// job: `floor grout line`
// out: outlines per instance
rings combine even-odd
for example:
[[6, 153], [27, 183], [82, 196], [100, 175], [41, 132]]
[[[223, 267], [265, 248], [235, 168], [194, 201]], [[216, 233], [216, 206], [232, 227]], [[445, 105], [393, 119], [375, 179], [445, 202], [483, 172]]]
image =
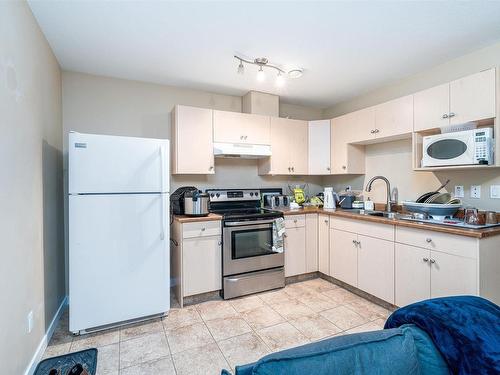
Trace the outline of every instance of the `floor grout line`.
[[[199, 321], [192, 321], [188, 320], [188, 324], [177, 327], [172, 330], [188, 327], [195, 324], [203, 323], [203, 327], [207, 330], [229, 369], [235, 371], [228, 358], [221, 348], [221, 343], [227, 340], [250, 334], [256, 338], [268, 354], [286, 349], [272, 350], [260, 334], [259, 331], [282, 324], [286, 322], [310, 342], [316, 342], [336, 336], [347, 334], [347, 331], [372, 323], [378, 320], [386, 320], [392, 311], [377, 303], [336, 285], [328, 289], [321, 285], [310, 283], [311, 279], [289, 285], [297, 285], [297, 288], [293, 287], [286, 291], [287, 286], [282, 289], [253, 295], [259, 302], [258, 306], [240, 311], [235, 308], [232, 301], [218, 300], [218, 302], [226, 303], [235, 314], [234, 317], [242, 319], [251, 329], [247, 332], [216, 340], [207, 323], [212, 320], [202, 316], [199, 307], [203, 302], [192, 305], [192, 307], [200, 319]], [[122, 373], [125, 369], [143, 364], [154, 362], [169, 358], [172, 364], [174, 373], [178, 375], [178, 370], [175, 364], [167, 328], [163, 322], [167, 317], [163, 317], [158, 321], [161, 325], [161, 330], [142, 333], [122, 340], [122, 329], [119, 330], [118, 345], [118, 374]], [[168, 348], [169, 355], [121, 368], [122, 343], [144, 336], [153, 334], [162, 332]], [[287, 318], [286, 314], [279, 311], [279, 304], [289, 301], [312, 311], [308, 316], [313, 317], [321, 317], [327, 320], [340, 331], [336, 334], [317, 339], [312, 339], [298, 328], [296, 320], [302, 318], [302, 315], [292, 318]], [[366, 321], [343, 330], [321, 313], [340, 307], [344, 307]], [[264, 307], [269, 308], [279, 316], [283, 321], [259, 328], [254, 327], [248, 318], [252, 311]], [[64, 354], [73, 352], [76, 348], [76, 338], [68, 334], [69, 338], [62, 337], [62, 340], [67, 340], [67, 349]], [[313, 303], [316, 294], [318, 301], [329, 302], [336, 307], [322, 309], [323, 306], [319, 305], [314, 309], [308, 306]], [[336, 289], [340, 290], [339, 297], [349, 297], [347, 301], [340, 303], [331, 297], [327, 293]], [[372, 312], [366, 316], [358, 312], [363, 303], [367, 304], [367, 310]], [[272, 296], [263, 299], [263, 295], [275, 293], [284, 300], [275, 302]], [[209, 345], [205, 344], [184, 350], [176, 354]], [[311, 302], [302, 302], [308, 295]], [[384, 310], [380, 312], [376, 308], [370, 309], [373, 305]], [[99, 347], [109, 346], [116, 343], [110, 343]], [[354, 294], [355, 298], [350, 299], [349, 294]], [[62, 325], [61, 321], [56, 329]], [[217, 304], [212, 308], [218, 308]], [[356, 304], [357, 300], [362, 303]], [[226, 319], [223, 317], [215, 319]], [[321, 309], [316, 311], [317, 307]], [[64, 342], [55, 345], [60, 345]]]

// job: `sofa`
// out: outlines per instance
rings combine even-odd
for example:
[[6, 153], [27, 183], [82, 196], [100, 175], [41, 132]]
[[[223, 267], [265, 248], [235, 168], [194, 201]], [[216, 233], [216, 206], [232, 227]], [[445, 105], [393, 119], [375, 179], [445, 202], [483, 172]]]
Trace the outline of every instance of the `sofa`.
[[[397, 310], [389, 317], [383, 330], [340, 336], [271, 354], [262, 358], [257, 362], [236, 367], [234, 375], [277, 375], [281, 374], [294, 375], [304, 374], [327, 375], [368, 374], [372, 375], [399, 374], [413, 375], [426, 374], [436, 375], [447, 374], [500, 374], [500, 308], [495, 304], [480, 297], [460, 296], [433, 299], [413, 304]], [[231, 373], [223, 369], [222, 375], [228, 375]]]

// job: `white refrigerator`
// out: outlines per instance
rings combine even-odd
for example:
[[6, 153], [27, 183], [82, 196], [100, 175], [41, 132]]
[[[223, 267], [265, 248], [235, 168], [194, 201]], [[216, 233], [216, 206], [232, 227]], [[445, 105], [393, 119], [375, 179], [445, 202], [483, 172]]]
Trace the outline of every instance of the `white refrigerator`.
[[86, 134], [71, 132], [69, 136], [68, 188], [69, 230], [69, 280], [70, 332], [81, 333], [104, 326], [166, 313], [170, 309], [169, 234], [168, 220], [169, 214], [169, 140]]

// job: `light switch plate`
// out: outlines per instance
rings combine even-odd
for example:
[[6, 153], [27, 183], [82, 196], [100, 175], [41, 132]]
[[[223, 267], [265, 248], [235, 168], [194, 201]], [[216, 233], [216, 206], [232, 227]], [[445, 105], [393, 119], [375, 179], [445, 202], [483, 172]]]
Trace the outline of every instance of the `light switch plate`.
[[472, 185], [471, 187], [470, 194], [470, 198], [472, 198], [479, 199], [481, 196], [481, 186], [479, 185]]
[[454, 197], [459, 198], [463, 198], [464, 196], [464, 186], [455, 186], [454, 189]]
[[495, 199], [500, 199], [500, 185], [491, 185], [490, 188], [490, 198]]

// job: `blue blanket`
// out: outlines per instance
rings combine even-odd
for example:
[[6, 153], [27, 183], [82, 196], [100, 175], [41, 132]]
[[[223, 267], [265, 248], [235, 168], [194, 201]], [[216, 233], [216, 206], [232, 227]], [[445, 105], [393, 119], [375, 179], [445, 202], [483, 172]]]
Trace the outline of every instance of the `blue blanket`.
[[406, 324], [414, 324], [426, 332], [430, 336], [447, 363], [452, 373], [461, 375], [470, 374], [500, 374], [500, 307], [483, 298], [470, 296], [436, 298], [412, 304], [397, 310], [388, 318], [384, 328], [394, 328]]

